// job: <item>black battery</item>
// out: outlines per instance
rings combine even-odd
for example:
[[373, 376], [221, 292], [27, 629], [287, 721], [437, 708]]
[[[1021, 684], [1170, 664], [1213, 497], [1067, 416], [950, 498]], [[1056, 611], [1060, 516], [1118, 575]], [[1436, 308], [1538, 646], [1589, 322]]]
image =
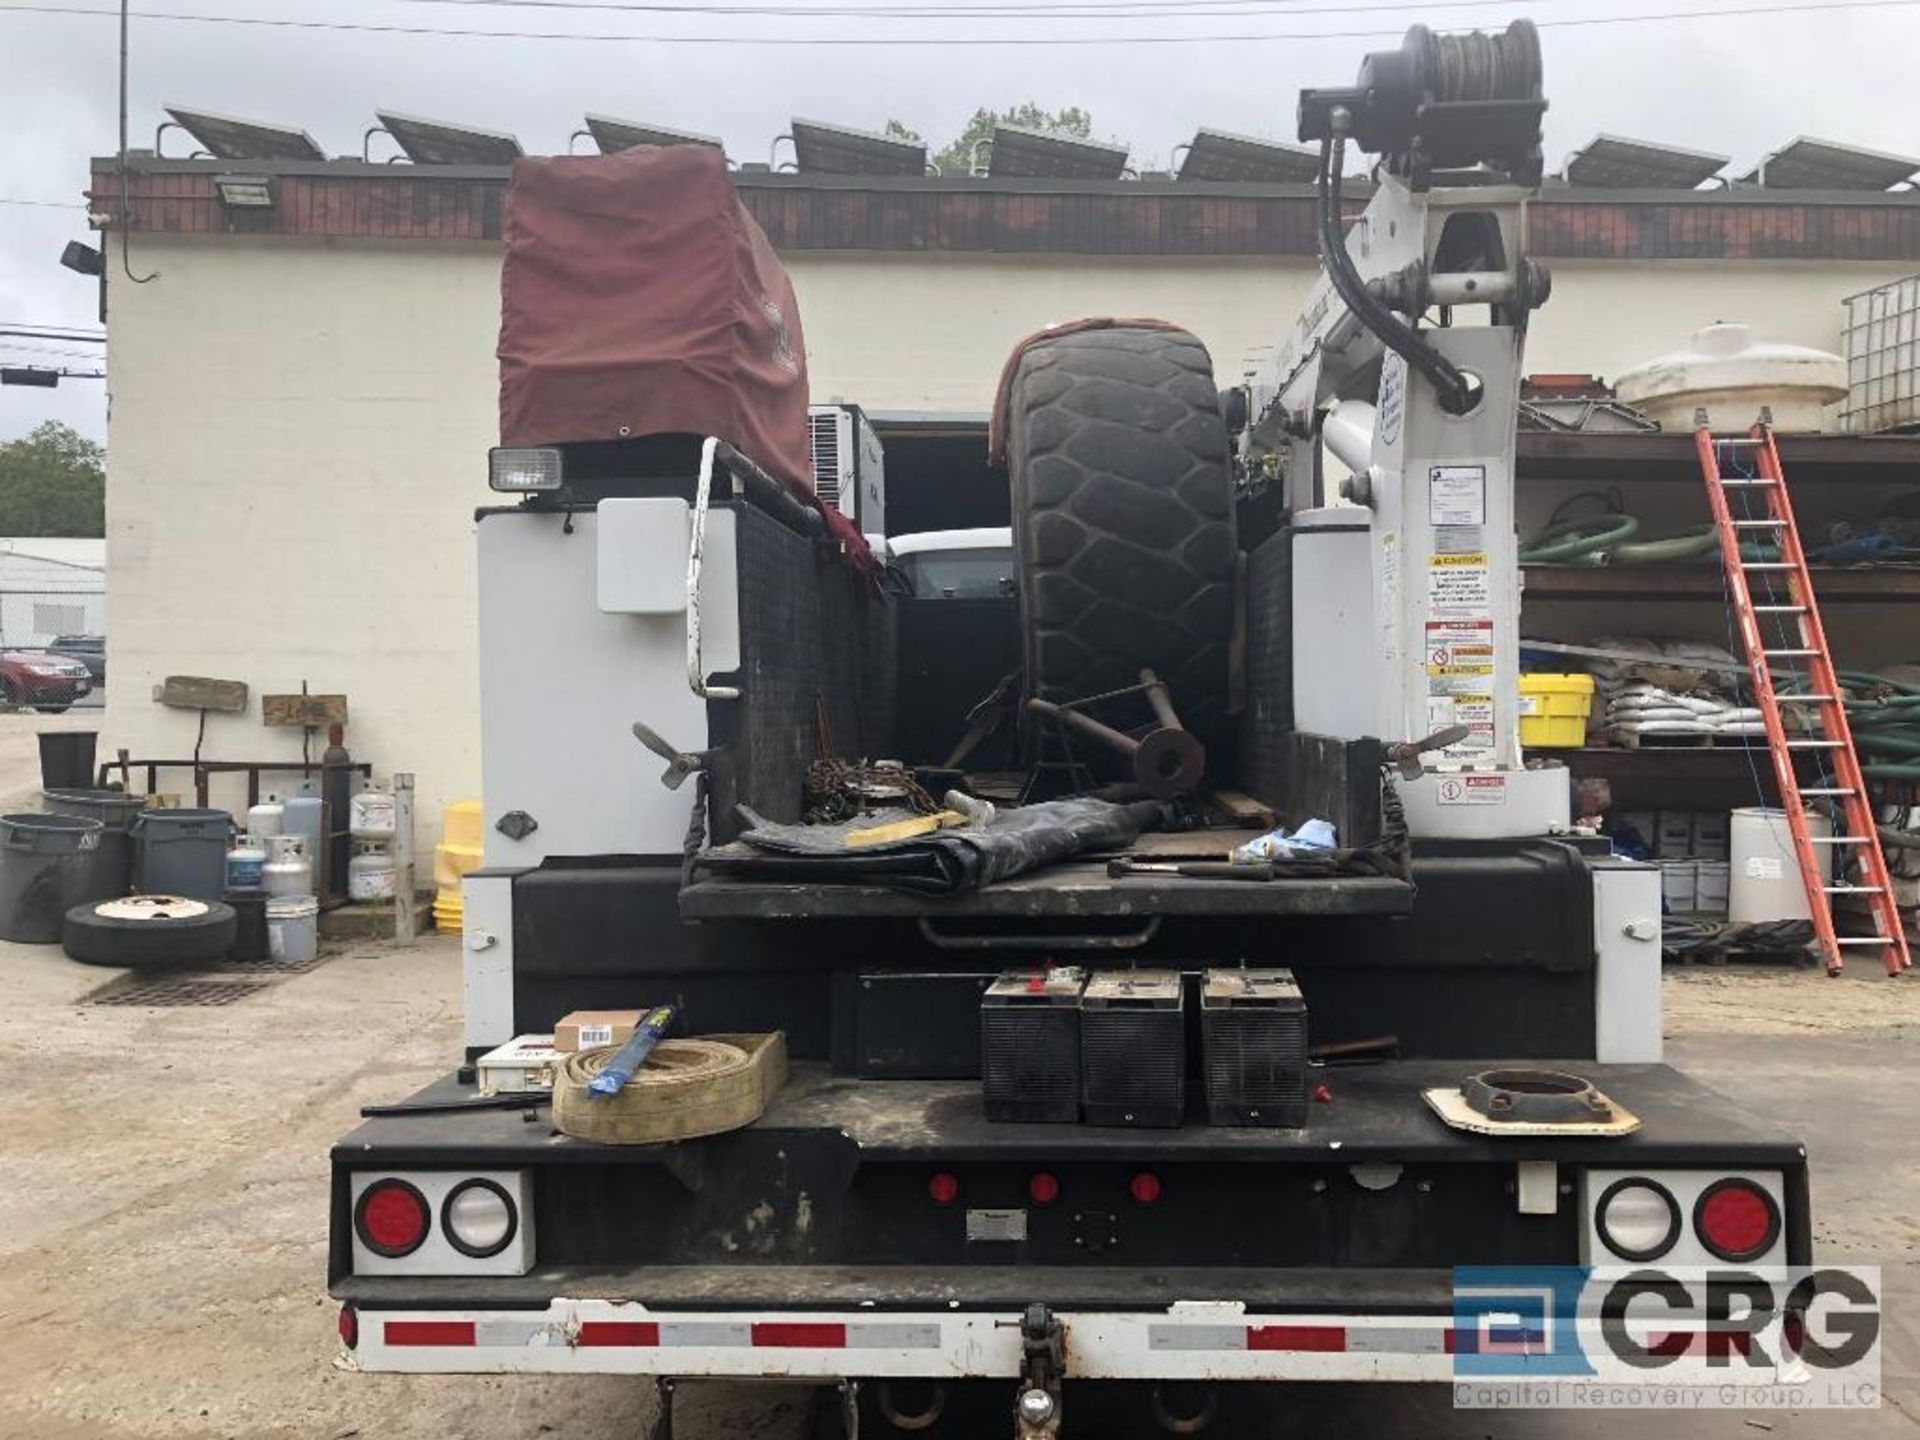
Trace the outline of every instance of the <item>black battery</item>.
[[1080, 996], [1082, 1101], [1085, 1122], [1096, 1125], [1172, 1128], [1183, 1124], [1185, 1103], [1184, 991], [1179, 971], [1144, 970], [1095, 972]]
[[1201, 988], [1201, 1031], [1208, 1117], [1211, 1125], [1301, 1128], [1307, 1124], [1308, 1090], [1308, 1020], [1306, 1004], [1292, 973], [1284, 969], [1220, 969], [1206, 971]]
[[1034, 1123], [1075, 1123], [1080, 1117], [1081, 1020], [1078, 1003], [1086, 975], [1077, 967], [1055, 967], [1050, 969], [1004, 973], [985, 990], [980, 1007], [981, 1073], [986, 1114], [989, 1120]]

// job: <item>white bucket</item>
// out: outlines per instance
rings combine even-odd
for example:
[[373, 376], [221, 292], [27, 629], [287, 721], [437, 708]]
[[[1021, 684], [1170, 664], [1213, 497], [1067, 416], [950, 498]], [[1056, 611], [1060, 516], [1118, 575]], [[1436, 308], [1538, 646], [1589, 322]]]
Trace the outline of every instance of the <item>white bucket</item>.
[[318, 901], [312, 896], [281, 896], [267, 900], [266, 911], [270, 959], [279, 963], [298, 964], [314, 959], [317, 953], [317, 929]]
[[1723, 859], [1700, 859], [1695, 862], [1697, 875], [1695, 906], [1698, 913], [1724, 917], [1728, 912], [1730, 877], [1730, 863]]
[[[1811, 914], [1785, 810], [1748, 806], [1732, 811], [1730, 831], [1729, 921], [1738, 924], [1764, 923], [1779, 920], [1809, 920]], [[1806, 819], [1811, 836], [1831, 836], [1831, 824], [1825, 817], [1809, 811]], [[1833, 847], [1817, 846], [1822, 876], [1832, 873], [1828, 853]]]
[[1661, 877], [1663, 905], [1666, 912], [1673, 914], [1687, 914], [1695, 911], [1697, 903], [1697, 863], [1690, 859], [1663, 859], [1658, 862]]

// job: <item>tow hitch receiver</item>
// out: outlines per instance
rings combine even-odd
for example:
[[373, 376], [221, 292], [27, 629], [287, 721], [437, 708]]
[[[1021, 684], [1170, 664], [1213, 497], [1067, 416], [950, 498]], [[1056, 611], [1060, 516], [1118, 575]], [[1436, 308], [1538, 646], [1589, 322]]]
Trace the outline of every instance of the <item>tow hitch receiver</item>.
[[1020, 1323], [1023, 1356], [1021, 1385], [1017, 1394], [1015, 1440], [1051, 1440], [1060, 1433], [1062, 1410], [1061, 1384], [1064, 1370], [1064, 1336], [1061, 1324], [1045, 1304], [1037, 1303], [1027, 1306]]

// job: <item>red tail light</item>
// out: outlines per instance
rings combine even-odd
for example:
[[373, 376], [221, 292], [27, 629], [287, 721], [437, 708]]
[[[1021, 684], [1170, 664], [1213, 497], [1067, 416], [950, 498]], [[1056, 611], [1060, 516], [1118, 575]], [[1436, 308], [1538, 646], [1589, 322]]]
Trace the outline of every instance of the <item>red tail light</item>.
[[355, 1209], [354, 1222], [356, 1231], [363, 1244], [377, 1255], [389, 1258], [400, 1258], [417, 1250], [429, 1234], [431, 1214], [427, 1201], [417, 1188], [403, 1180], [383, 1179], [368, 1186], [362, 1193]]
[[1028, 1194], [1034, 1205], [1043, 1207], [1050, 1205], [1059, 1197], [1061, 1187], [1057, 1178], [1049, 1172], [1036, 1172], [1030, 1178], [1028, 1184]]
[[1770, 1195], [1752, 1181], [1730, 1177], [1713, 1183], [1702, 1192], [1694, 1208], [1694, 1228], [1703, 1245], [1720, 1259], [1732, 1263], [1745, 1263], [1758, 1258], [1772, 1248], [1780, 1232], [1780, 1211]]
[[351, 1304], [343, 1304], [338, 1317], [338, 1333], [343, 1344], [350, 1349], [356, 1348], [358, 1339], [358, 1326], [357, 1313]]
[[1160, 1199], [1162, 1187], [1157, 1175], [1151, 1172], [1138, 1172], [1129, 1181], [1129, 1192], [1135, 1203], [1145, 1206], [1154, 1204]]
[[960, 1187], [958, 1179], [949, 1172], [936, 1172], [928, 1181], [928, 1194], [936, 1205], [951, 1205], [958, 1197]]

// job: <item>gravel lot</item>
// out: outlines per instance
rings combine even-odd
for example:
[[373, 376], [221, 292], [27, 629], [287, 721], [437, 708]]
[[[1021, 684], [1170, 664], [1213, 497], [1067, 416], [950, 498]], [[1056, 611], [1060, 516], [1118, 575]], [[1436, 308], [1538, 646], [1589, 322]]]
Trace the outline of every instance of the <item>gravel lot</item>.
[[[458, 1052], [459, 956], [454, 943], [439, 938], [408, 949], [363, 945], [230, 1008], [97, 1008], [73, 1003], [114, 974], [69, 962], [56, 949], [0, 944], [0, 1068], [13, 1102], [0, 1133], [0, 1355], [0, 1436], [330, 1439], [637, 1437], [651, 1415], [651, 1390], [633, 1380], [364, 1376], [336, 1367], [335, 1308], [324, 1296], [327, 1146], [353, 1125], [359, 1104], [394, 1098], [448, 1068]], [[1737, 1416], [1455, 1413], [1444, 1389], [1294, 1387], [1275, 1393], [1267, 1435], [1581, 1436], [1634, 1430], [1640, 1436], [1894, 1436], [1920, 1433], [1920, 1218], [1920, 1132], [1907, 1099], [1920, 1053], [1920, 988], [1867, 975], [1832, 982], [1812, 971], [1748, 968], [1670, 970], [1667, 983], [1673, 1059], [1712, 1083], [1800, 1128], [1814, 1151], [1817, 1244], [1825, 1257], [1882, 1263], [1893, 1306], [1885, 1409], [1839, 1417], [1765, 1415], [1765, 1431]], [[791, 1389], [731, 1386], [688, 1389], [681, 1408], [681, 1440], [798, 1436], [802, 1401]], [[33, 751], [31, 736], [0, 728], [0, 777]], [[0, 789], [10, 807], [31, 788]]]

